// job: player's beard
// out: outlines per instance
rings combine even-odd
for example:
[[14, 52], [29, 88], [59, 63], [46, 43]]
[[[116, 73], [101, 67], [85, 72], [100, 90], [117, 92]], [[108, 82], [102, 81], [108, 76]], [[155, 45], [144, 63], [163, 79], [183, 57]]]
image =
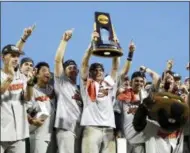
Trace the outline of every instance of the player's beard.
[[71, 71], [73, 72], [70, 72], [68, 77], [71, 81], [76, 82], [77, 74], [77, 72], [75, 71]]

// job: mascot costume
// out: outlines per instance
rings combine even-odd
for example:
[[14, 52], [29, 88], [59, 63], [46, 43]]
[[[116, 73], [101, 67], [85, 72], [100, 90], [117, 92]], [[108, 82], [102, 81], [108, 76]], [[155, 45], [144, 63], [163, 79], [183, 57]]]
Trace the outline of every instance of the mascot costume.
[[149, 119], [154, 120], [158, 122], [161, 128], [169, 133], [176, 131], [183, 127], [188, 119], [190, 114], [188, 104], [186, 104], [184, 100], [180, 97], [176, 95], [166, 92], [159, 92], [157, 93], [151, 93], [148, 97], [144, 99], [142, 104], [140, 104], [134, 116], [133, 124], [136, 131], [140, 132], [141, 131], [145, 128], [146, 124], [146, 121], [147, 115]]

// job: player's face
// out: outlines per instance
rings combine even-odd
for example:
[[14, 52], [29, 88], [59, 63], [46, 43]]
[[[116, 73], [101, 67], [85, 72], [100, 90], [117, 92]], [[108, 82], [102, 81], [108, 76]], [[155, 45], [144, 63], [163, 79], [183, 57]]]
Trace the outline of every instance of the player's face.
[[91, 73], [91, 77], [96, 81], [99, 82], [103, 80], [104, 76], [104, 72], [102, 68], [98, 67], [96, 68], [89, 73]]
[[135, 77], [134, 79], [133, 77], [132, 83], [132, 87], [134, 91], [139, 92], [144, 86], [145, 81], [144, 80], [142, 77]]
[[65, 71], [65, 75], [72, 80], [76, 80], [76, 78], [78, 74], [79, 71], [76, 65], [70, 65], [66, 67]]
[[31, 62], [26, 62], [24, 63], [23, 63], [20, 69], [23, 74], [27, 76], [30, 71], [32, 74], [33, 68], [33, 63]]
[[11, 64], [15, 69], [18, 65], [20, 54], [16, 53], [9, 53], [5, 55], [4, 54], [3, 59], [4, 65], [9, 65], [11, 62]]
[[42, 66], [40, 69], [38, 74], [37, 75], [37, 79], [45, 84], [49, 83], [49, 82], [51, 78], [51, 76], [49, 68], [45, 66]]

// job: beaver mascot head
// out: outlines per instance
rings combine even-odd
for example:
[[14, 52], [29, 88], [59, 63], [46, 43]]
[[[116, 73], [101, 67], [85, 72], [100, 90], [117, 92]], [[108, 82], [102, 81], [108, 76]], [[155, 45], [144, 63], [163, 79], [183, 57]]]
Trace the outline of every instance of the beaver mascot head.
[[162, 129], [167, 130], [165, 131], [171, 132], [179, 129], [184, 126], [186, 122], [189, 117], [189, 108], [188, 106], [182, 98], [176, 95], [166, 92], [160, 92], [156, 93], [151, 93], [148, 97], [143, 100], [143, 104], [148, 110], [148, 114], [149, 118], [158, 122]]

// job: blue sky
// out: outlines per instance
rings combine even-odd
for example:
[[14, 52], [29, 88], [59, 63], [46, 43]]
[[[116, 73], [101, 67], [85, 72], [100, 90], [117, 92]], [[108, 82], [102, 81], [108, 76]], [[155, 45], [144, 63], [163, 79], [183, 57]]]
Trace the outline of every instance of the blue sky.
[[[160, 74], [165, 68], [167, 59], [174, 58], [174, 66], [173, 70], [181, 74], [183, 78], [189, 75], [188, 71], [184, 68], [189, 60], [189, 2], [1, 2], [1, 48], [8, 43], [16, 43], [23, 32], [24, 28], [36, 23], [36, 28], [32, 35], [27, 42], [24, 49], [26, 56], [32, 57], [36, 63], [40, 61], [44, 61], [48, 62], [53, 70], [54, 61], [54, 57], [62, 35], [64, 31], [71, 28], [75, 28], [72, 39], [70, 40], [66, 50], [65, 59], [73, 59], [80, 65], [84, 53], [90, 41], [91, 34], [93, 30], [94, 16], [94, 12], [97, 11], [110, 13], [112, 22], [124, 53], [123, 57], [121, 59], [120, 70], [125, 63], [128, 52], [128, 46], [131, 39], [133, 39], [136, 45], [136, 50], [134, 54], [132, 66], [130, 70], [129, 75], [136, 70], [142, 65], [144, 65], [154, 70]], [[111, 64], [111, 59], [92, 57], [90, 63], [97, 61], [104, 63], [106, 72], [110, 72]]]

